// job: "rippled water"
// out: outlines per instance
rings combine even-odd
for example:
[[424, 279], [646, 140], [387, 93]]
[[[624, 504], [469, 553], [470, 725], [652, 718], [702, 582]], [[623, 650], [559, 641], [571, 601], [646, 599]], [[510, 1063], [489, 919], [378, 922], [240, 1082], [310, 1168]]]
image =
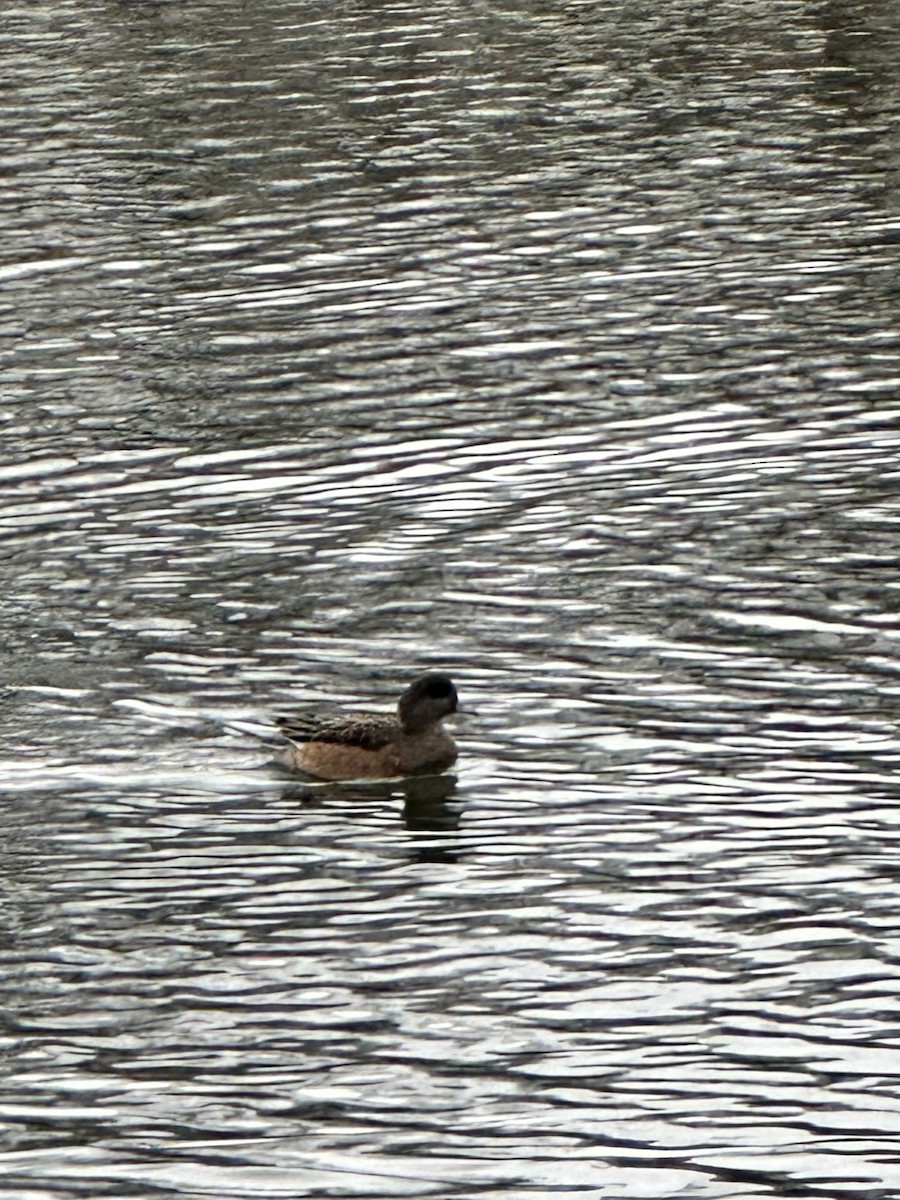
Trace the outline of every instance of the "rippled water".
[[[900, 901], [897, 896], [900, 526], [896, 12], [876, 3], [334, 5], [143, 0], [10, 0], [3, 13], [0, 509], [2, 539], [2, 1060], [0, 1189], [17, 1197], [550, 1197], [894, 1197], [900, 1193]], [[459, 719], [459, 776], [394, 785], [307, 785], [279, 770], [239, 723], [320, 699], [390, 705], [411, 674], [434, 665], [452, 672], [471, 715]]]

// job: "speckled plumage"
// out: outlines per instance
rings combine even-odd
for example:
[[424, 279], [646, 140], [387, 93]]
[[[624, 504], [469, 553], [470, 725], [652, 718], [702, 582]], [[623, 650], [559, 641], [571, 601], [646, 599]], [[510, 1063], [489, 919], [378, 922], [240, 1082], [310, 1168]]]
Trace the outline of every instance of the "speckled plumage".
[[397, 716], [365, 712], [350, 712], [333, 716], [304, 713], [279, 718], [276, 723], [288, 744], [283, 757], [290, 766], [323, 779], [339, 780], [396, 776], [444, 771], [456, 760], [457, 752], [453, 739], [441, 726], [440, 721], [457, 710], [457, 694], [450, 677], [437, 673], [428, 673], [415, 681], [400, 697]]
[[396, 740], [402, 733], [400, 722], [395, 717], [364, 712], [349, 712], [329, 717], [311, 713], [278, 718], [276, 723], [284, 736], [293, 743], [307, 743], [315, 741], [355, 746], [370, 750], [378, 750]]

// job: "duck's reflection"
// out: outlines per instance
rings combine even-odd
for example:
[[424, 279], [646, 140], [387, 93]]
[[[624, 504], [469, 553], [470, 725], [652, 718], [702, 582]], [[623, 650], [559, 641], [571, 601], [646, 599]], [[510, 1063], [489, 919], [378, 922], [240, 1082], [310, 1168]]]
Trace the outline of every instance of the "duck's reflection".
[[403, 818], [408, 829], [413, 832], [425, 831], [448, 832], [458, 830], [460, 822], [461, 805], [451, 801], [457, 787], [457, 776], [443, 774], [439, 775], [414, 777], [402, 781], [397, 791], [404, 798]]
[[454, 799], [458, 780], [453, 774], [418, 775], [400, 780], [367, 780], [348, 783], [326, 783], [297, 779], [282, 790], [281, 797], [284, 801], [317, 806], [336, 800], [356, 803], [402, 799], [402, 819], [408, 831], [416, 835], [439, 834], [444, 836], [439, 839], [416, 836], [411, 846], [417, 861], [457, 861], [461, 853], [459, 845], [445, 836], [460, 829], [462, 803]]

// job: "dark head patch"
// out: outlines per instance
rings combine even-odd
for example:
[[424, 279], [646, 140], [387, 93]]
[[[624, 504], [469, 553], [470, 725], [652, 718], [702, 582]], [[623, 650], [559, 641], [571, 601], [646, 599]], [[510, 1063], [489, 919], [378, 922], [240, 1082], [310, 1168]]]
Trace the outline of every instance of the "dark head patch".
[[440, 699], [447, 698], [453, 695], [455, 691], [454, 685], [448, 677], [439, 675], [434, 675], [425, 678], [424, 687], [425, 694], [430, 698], [435, 699]]

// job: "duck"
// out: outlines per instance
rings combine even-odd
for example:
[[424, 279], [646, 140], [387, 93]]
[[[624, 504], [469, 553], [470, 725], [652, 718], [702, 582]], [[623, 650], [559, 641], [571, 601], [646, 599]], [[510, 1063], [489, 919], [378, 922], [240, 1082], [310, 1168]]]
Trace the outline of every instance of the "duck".
[[396, 715], [367, 712], [348, 712], [336, 715], [305, 713], [277, 717], [276, 725], [286, 744], [281, 760], [291, 768], [322, 780], [343, 781], [370, 778], [387, 778], [444, 772], [456, 762], [458, 752], [453, 738], [442, 726], [443, 719], [459, 711], [457, 689], [448, 675], [438, 672], [428, 672], [415, 679], [403, 692], [398, 701]]

